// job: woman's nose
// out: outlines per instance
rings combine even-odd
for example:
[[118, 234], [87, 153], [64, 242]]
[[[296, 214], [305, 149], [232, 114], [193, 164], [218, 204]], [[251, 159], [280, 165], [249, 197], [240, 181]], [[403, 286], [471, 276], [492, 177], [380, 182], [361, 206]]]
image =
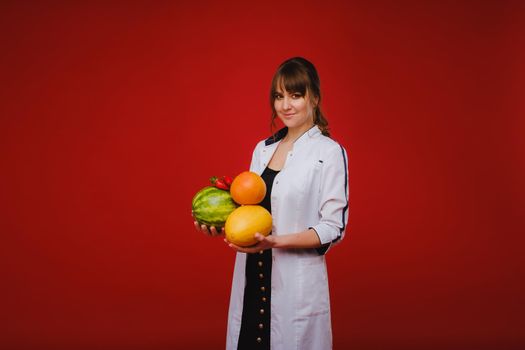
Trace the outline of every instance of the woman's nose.
[[283, 106], [282, 104], [283, 109], [287, 110], [288, 109], [289, 109], [291, 105], [290, 102], [289, 98], [285, 96], [283, 99]]

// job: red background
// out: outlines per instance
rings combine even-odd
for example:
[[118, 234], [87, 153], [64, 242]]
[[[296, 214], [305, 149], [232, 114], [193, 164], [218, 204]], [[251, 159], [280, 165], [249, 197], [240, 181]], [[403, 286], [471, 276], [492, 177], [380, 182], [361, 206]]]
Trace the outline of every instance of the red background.
[[334, 136], [349, 152], [351, 205], [348, 237], [328, 254], [335, 349], [515, 349], [525, 347], [524, 261], [523, 250], [525, 194], [524, 7], [520, 1], [361, 1], [241, 2], [171, 1], [73, 2], [43, 1], [25, 2], [3, 1], [0, 7], [1, 70], [0, 137], [0, 278], [0, 346], [6, 349], [223, 349], [234, 254], [218, 239], [207, 238], [193, 230], [190, 214], [191, 197], [212, 175], [235, 174], [247, 169], [255, 142], [269, 135], [268, 90], [273, 72], [284, 59], [301, 54], [318, 67], [324, 94], [322, 102]]

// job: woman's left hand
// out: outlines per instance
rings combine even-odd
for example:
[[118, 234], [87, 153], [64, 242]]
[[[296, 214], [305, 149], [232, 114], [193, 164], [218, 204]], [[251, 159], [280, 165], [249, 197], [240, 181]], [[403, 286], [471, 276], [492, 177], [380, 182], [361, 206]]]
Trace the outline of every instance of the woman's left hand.
[[257, 253], [263, 250], [274, 248], [276, 244], [276, 237], [271, 235], [265, 236], [257, 232], [254, 237], [258, 242], [254, 245], [247, 247], [241, 247], [234, 244], [230, 242], [225, 239], [224, 240], [231, 248], [239, 252], [246, 253]]

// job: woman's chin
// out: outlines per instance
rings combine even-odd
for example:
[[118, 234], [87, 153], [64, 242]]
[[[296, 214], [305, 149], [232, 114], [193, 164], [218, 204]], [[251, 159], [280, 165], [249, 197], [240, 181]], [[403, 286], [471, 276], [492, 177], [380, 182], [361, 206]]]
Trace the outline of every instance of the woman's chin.
[[284, 125], [285, 126], [289, 128], [293, 128], [297, 126], [297, 122], [293, 120], [284, 118], [280, 118], [282, 122]]

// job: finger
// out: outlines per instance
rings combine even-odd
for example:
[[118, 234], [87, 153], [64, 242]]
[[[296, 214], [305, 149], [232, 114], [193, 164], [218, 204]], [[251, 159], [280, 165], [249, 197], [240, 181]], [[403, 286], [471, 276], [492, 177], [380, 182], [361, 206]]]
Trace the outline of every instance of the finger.
[[208, 235], [210, 235], [210, 233], [208, 227], [205, 225], [201, 225], [200, 227], [202, 232]]
[[210, 230], [212, 236], [217, 236], [218, 234], [216, 229], [213, 225], [212, 227], [211, 225]]
[[237, 249], [240, 248], [240, 247], [234, 244], [227, 240], [229, 239], [225, 238], [223, 240], [229, 247], [233, 249]]
[[240, 247], [232, 243], [227, 241], [228, 240], [225, 240], [226, 244], [232, 249], [240, 252], [243, 252], [243, 249]]
[[214, 236], [219, 236], [224, 235], [224, 228], [222, 227], [220, 231], [219, 230], [218, 232], [216, 227], [212, 227], [212, 232]]
[[196, 230], [200, 232], [201, 231], [202, 231], [200, 226], [198, 222], [196, 221], [194, 221], [194, 226]]
[[226, 237], [222, 240], [231, 248], [239, 252], [246, 253], [257, 253], [264, 249], [264, 248], [261, 247], [259, 243], [257, 243], [251, 246], [247, 247], [242, 247], [228, 241]]
[[263, 247], [258, 243], [247, 247], [239, 247], [243, 252], [248, 253], [258, 253], [266, 248]]
[[250, 249], [245, 248], [240, 246], [238, 246], [232, 243], [225, 240], [230, 248], [231, 248], [236, 251], [244, 253], [249, 253], [251, 252]]

